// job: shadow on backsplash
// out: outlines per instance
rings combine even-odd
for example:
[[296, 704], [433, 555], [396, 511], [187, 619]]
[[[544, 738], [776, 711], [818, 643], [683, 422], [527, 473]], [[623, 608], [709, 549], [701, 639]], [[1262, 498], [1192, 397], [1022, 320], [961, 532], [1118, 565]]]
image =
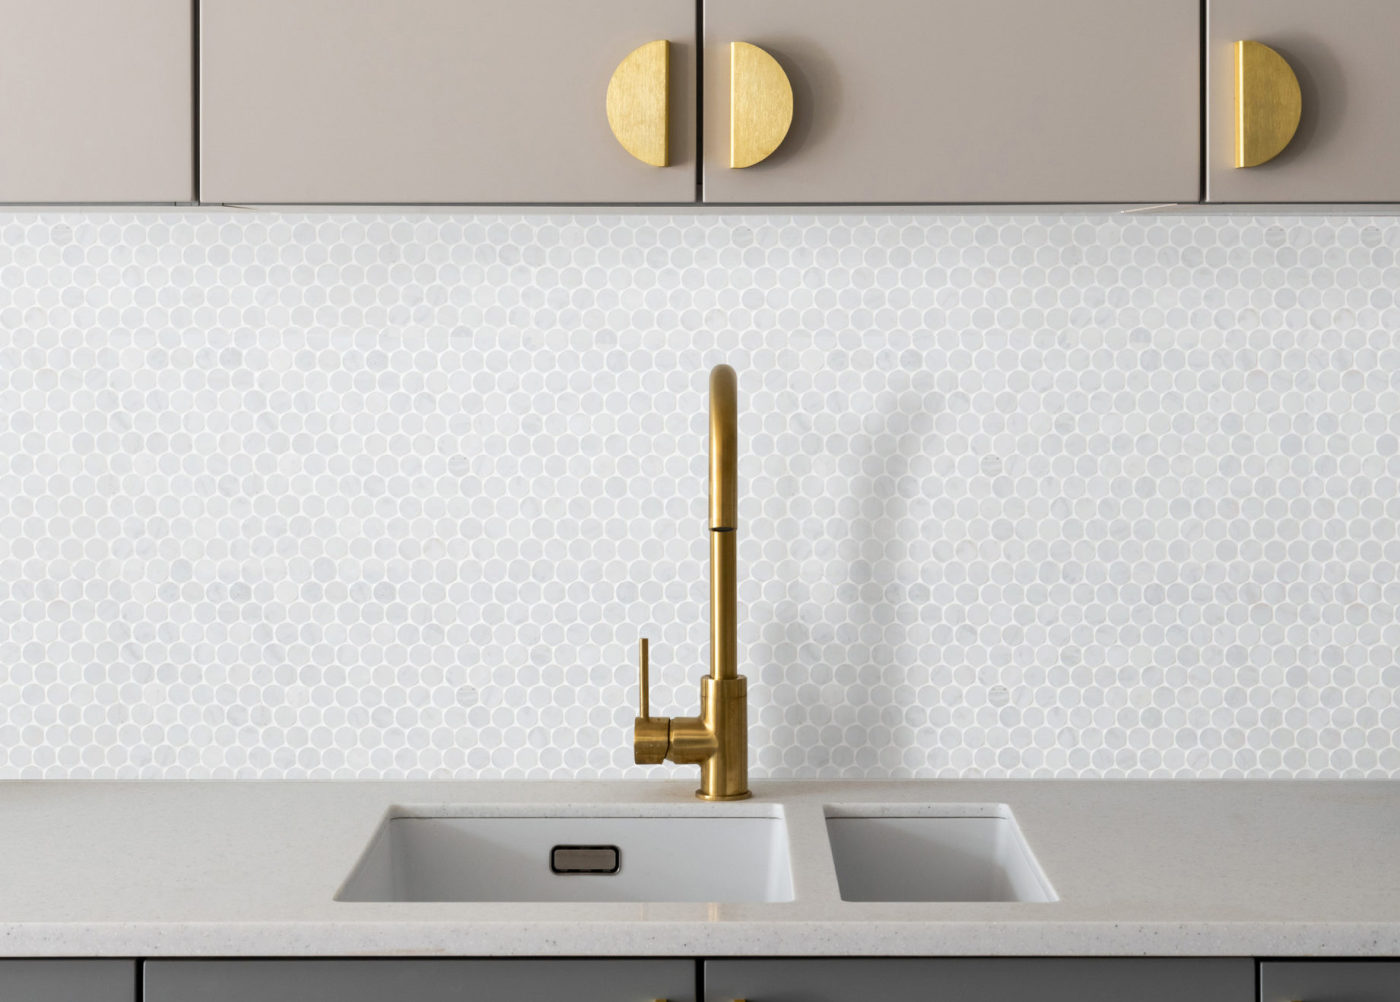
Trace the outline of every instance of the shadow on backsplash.
[[705, 374], [726, 361], [741, 375], [740, 662], [749, 679], [752, 776], [1400, 776], [1397, 477], [1400, 473], [1400, 221], [1389, 219], [1065, 216], [316, 216], [184, 212], [0, 216], [0, 775], [63, 777], [572, 777], [661, 775], [630, 764], [637, 636], [654, 638], [656, 713], [684, 712], [706, 664]]

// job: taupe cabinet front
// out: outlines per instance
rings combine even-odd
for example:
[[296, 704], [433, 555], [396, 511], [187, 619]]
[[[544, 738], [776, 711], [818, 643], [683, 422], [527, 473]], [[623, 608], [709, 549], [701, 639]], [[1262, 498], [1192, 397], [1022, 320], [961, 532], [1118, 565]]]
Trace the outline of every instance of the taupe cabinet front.
[[[797, 203], [1194, 202], [1200, 200], [1200, 6], [1192, 0], [704, 0], [704, 199], [718, 203]], [[775, 57], [792, 82], [793, 126], [777, 152], [754, 167], [729, 168], [729, 45], [737, 40], [757, 45]]]
[[[201, 200], [218, 203], [590, 203], [693, 202], [695, 197], [695, 113], [696, 12], [693, 0], [364, 0], [200, 0]], [[613, 69], [636, 47], [661, 38], [671, 42], [670, 167], [651, 167], [630, 156], [612, 135], [604, 109]]]
[[[1209, 0], [1206, 39], [1208, 78], [1207, 200], [1213, 202], [1400, 202], [1400, 59], [1396, 56], [1400, 34], [1400, 4], [1393, 0]], [[1295, 136], [1276, 158], [1257, 167], [1234, 168], [1235, 89], [1233, 43], [1242, 40], [1261, 42], [1277, 51], [1295, 72], [1303, 107]]]
[[[736, 0], [703, 0], [706, 60], [703, 199], [719, 203], [1192, 202], [1200, 199], [1200, 28], [1198, 0]], [[696, 3], [691, 0], [609, 0], [569, 4], [550, 0], [200, 0], [202, 200], [213, 202], [287, 203], [692, 202], [696, 197]], [[613, 67], [634, 47], [657, 38], [672, 42], [671, 167], [650, 167], [630, 157], [611, 135], [603, 108]], [[792, 81], [796, 107], [791, 130], [775, 154], [752, 168], [730, 168], [730, 42], [756, 43], [774, 55]]]
[[366, 960], [157, 960], [144, 963], [144, 1002], [423, 1002], [507, 1002], [556, 999], [583, 1002], [666, 999], [670, 1002], [695, 1002], [696, 964], [688, 960], [524, 960], [502, 959], [470, 960]]
[[[1397, 0], [1207, 0], [1203, 40], [1200, 0], [592, 0], [0, 0], [0, 202], [559, 204], [803, 204], [920, 203], [1400, 203], [1400, 61], [1394, 57], [1400, 10]], [[1256, 167], [1235, 167], [1235, 42], [1261, 41], [1283, 55], [1298, 78], [1302, 111], [1297, 133], [1278, 156]], [[633, 49], [658, 39], [670, 42], [669, 166], [652, 167], [628, 154], [610, 130], [605, 99], [614, 69]], [[731, 43], [748, 42], [770, 52], [791, 82], [793, 117], [781, 146], [754, 166], [730, 167]], [[1201, 61], [1206, 59], [1206, 149], [1201, 149]], [[697, 65], [703, 50], [705, 95], [697, 95]], [[195, 135], [195, 76], [199, 79], [199, 136]]]
[[186, 202], [194, 199], [192, 7], [189, 0], [0, 0], [0, 175], [0, 202]]
[[1152, 959], [1080, 958], [872, 959], [814, 959], [706, 961], [704, 974], [705, 1002], [731, 1002], [735, 999], [773, 1002], [1033, 1002], [1254, 1002], [1255, 964], [1251, 959]]

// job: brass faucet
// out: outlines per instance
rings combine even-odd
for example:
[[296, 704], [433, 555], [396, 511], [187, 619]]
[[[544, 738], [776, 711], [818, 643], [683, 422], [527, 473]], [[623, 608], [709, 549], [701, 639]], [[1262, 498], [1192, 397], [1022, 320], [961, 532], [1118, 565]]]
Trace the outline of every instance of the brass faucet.
[[747, 681], [737, 670], [736, 532], [737, 528], [737, 379], [734, 369], [721, 363], [710, 373], [709, 472], [710, 585], [710, 674], [702, 679], [699, 717], [651, 717], [649, 711], [649, 645], [646, 637], [640, 640], [640, 714], [634, 724], [634, 759], [637, 764], [658, 764], [664, 761], [700, 765], [699, 798], [716, 802], [750, 797], [747, 780]]

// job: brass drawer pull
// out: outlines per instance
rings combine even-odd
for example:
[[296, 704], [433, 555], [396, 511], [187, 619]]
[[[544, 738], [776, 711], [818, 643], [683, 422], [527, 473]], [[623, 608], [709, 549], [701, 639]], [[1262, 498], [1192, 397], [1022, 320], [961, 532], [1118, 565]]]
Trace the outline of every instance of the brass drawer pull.
[[1243, 40], [1235, 43], [1235, 168], [1252, 167], [1269, 162], [1285, 149], [1295, 134], [1301, 117], [1301, 91], [1294, 71], [1280, 54], [1268, 46], [1256, 41]]
[[759, 163], [775, 151], [787, 135], [793, 116], [793, 93], [788, 77], [774, 57], [761, 48], [745, 42], [732, 42], [731, 47], [731, 168], [745, 168]]
[[669, 121], [669, 41], [657, 40], [642, 45], [627, 55], [614, 71], [607, 90], [606, 109], [609, 126], [622, 147], [635, 158], [651, 166], [664, 167], [669, 165], [668, 127]]

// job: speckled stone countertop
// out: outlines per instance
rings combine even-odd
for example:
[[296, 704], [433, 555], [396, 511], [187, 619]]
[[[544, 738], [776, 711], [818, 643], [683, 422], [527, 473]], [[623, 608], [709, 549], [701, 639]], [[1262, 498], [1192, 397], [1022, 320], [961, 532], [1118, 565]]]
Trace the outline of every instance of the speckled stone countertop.
[[[755, 782], [755, 804], [781, 805], [791, 841], [795, 901], [769, 904], [587, 904], [340, 902], [333, 897], [391, 807], [408, 807], [438, 813], [516, 806], [577, 812], [585, 805], [621, 806], [644, 815], [728, 808], [695, 803], [690, 782], [244, 783], [59, 783], [0, 783], [0, 956], [755, 956], [958, 955], [1400, 956], [1400, 785], [1392, 782], [1058, 781]], [[841, 901], [825, 842], [823, 809], [827, 804], [1008, 804], [1060, 899], [1053, 903], [862, 903]]]

